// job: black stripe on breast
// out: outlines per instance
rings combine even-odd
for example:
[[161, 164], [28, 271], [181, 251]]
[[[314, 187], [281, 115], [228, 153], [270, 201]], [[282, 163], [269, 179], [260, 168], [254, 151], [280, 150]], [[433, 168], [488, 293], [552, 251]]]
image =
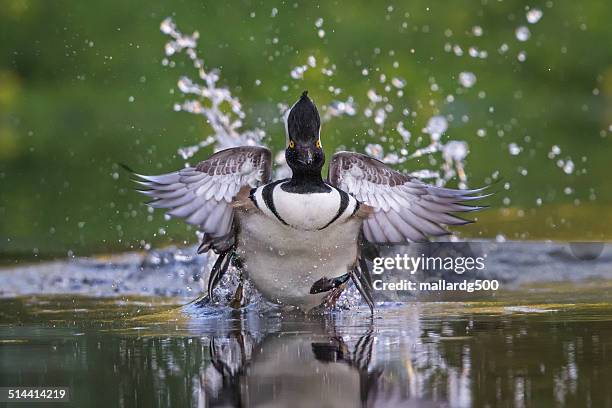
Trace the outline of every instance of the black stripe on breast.
[[357, 200], [356, 199], [356, 204], [354, 209], [351, 215], [354, 215], [359, 209], [361, 205], [361, 203]]
[[278, 213], [275, 207], [273, 197], [273, 191], [276, 185], [286, 180], [280, 180], [273, 183], [271, 183], [265, 186], [262, 191], [262, 195], [265, 204], [268, 208], [276, 217], [279, 221], [285, 225], [290, 225], [282, 219]]
[[255, 207], [259, 209], [259, 206], [255, 197], [255, 193], [257, 189], [258, 188], [254, 188], [250, 190], [249, 197], [255, 206]]
[[349, 197], [347, 193], [339, 189], [335, 189], [339, 192], [340, 196], [340, 205], [338, 211], [332, 220], [326, 224], [326, 225], [321, 228], [318, 230], [322, 230], [326, 228], [334, 222], [343, 214], [347, 207], [349, 203]]

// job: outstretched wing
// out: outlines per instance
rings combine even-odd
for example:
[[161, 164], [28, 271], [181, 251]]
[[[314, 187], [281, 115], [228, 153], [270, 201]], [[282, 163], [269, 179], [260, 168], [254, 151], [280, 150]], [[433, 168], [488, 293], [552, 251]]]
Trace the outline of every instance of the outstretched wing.
[[147, 204], [155, 208], [166, 209], [169, 216], [184, 218], [187, 223], [195, 225], [206, 234], [202, 249], [212, 248], [217, 252], [225, 250], [233, 242], [233, 226], [234, 212], [231, 202], [242, 187], [247, 186], [255, 187], [270, 181], [272, 165], [270, 151], [266, 147], [233, 147], [218, 152], [195, 167], [188, 167], [172, 173], [153, 176], [134, 174], [137, 178], [136, 182], [146, 187], [139, 192], [153, 199]]
[[465, 205], [465, 201], [477, 200], [487, 195], [479, 195], [483, 189], [459, 190], [437, 187], [426, 184], [415, 178], [392, 169], [380, 161], [362, 154], [349, 152], [338, 152], [332, 158], [329, 169], [329, 183], [351, 194], [361, 202], [365, 203], [375, 209], [363, 223], [363, 232], [366, 239], [374, 243], [394, 243], [426, 241], [428, 237], [449, 234], [443, 225], [461, 225], [471, 222], [450, 214], [454, 212], [470, 212], [484, 207]]

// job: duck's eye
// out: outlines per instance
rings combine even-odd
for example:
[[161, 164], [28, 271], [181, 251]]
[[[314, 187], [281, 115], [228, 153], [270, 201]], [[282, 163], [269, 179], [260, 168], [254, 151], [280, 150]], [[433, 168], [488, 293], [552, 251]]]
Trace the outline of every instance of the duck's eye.
[[320, 149], [322, 146], [320, 141], [319, 138], [316, 142], [316, 147]]
[[289, 148], [293, 149], [295, 146], [295, 144], [293, 140], [290, 140], [289, 143]]

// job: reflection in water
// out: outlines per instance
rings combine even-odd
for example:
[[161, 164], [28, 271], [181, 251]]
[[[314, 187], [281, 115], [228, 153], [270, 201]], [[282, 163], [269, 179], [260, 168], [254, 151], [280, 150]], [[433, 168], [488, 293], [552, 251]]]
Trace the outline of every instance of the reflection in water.
[[253, 336], [245, 336], [240, 333], [222, 339], [213, 338], [210, 343], [211, 363], [202, 375], [202, 394], [197, 396], [212, 405], [245, 406], [312, 406], [323, 400], [329, 406], [356, 406], [366, 402], [371, 389], [380, 374], [378, 370], [368, 371], [372, 354], [373, 340], [372, 334], [369, 330], [351, 347], [339, 336], [316, 335], [300, 333], [267, 336], [260, 343]]
[[4, 324], [0, 326], [0, 385], [70, 385], [73, 391], [73, 406], [202, 406], [339, 406], [488, 406], [502, 405], [525, 406], [570, 405], [577, 406], [612, 406], [612, 392], [607, 384], [612, 376], [612, 308], [606, 306], [542, 313], [507, 313], [503, 307], [491, 307], [485, 312], [448, 304], [435, 306], [423, 304], [381, 309], [375, 318], [355, 312], [313, 317], [275, 313], [267, 314], [228, 312], [210, 316], [190, 316], [186, 319], [161, 314], [148, 319], [123, 321], [121, 325], [77, 316], [74, 311], [48, 313], [43, 324], [25, 320], [22, 325]]

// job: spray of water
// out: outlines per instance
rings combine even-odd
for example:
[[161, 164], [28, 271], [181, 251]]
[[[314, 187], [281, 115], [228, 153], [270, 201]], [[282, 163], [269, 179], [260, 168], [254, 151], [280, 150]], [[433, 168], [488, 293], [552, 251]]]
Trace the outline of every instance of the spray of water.
[[[196, 154], [201, 148], [213, 145], [215, 150], [244, 145], [259, 145], [266, 134], [263, 129], [243, 129], [243, 121], [245, 116], [241, 103], [228, 88], [219, 86], [219, 71], [215, 69], [208, 70], [197, 50], [199, 35], [197, 31], [189, 35], [182, 33], [171, 18], [165, 18], [159, 28], [169, 39], [164, 48], [166, 57], [161, 61], [164, 66], [176, 66], [173, 58], [184, 53], [192, 63], [197, 73], [197, 80], [185, 75], [180, 76], [177, 83], [178, 90], [184, 96], [184, 100], [174, 105], [174, 110], [202, 116], [211, 127], [212, 133], [198, 144], [179, 148], [178, 153], [186, 160]], [[362, 110], [357, 106], [356, 98], [350, 95], [343, 100], [334, 100], [329, 104], [321, 107], [323, 123], [342, 116], [356, 116], [373, 122], [372, 127], [383, 133], [390, 127], [403, 139], [404, 146], [396, 152], [385, 152], [381, 144], [375, 142], [365, 145], [366, 153], [383, 161], [388, 164], [400, 164], [410, 159], [441, 153], [442, 163], [439, 170], [421, 170], [412, 174], [421, 178], [434, 179], [437, 185], [442, 185], [455, 176], [459, 178], [461, 188], [468, 184], [464, 169], [464, 161], [469, 151], [467, 142], [452, 140], [445, 143], [439, 141], [449, 126], [444, 116], [433, 116], [423, 132], [429, 135], [431, 140], [428, 146], [413, 150], [410, 145], [411, 141], [411, 133], [402, 121], [388, 125], [388, 116], [394, 109], [394, 105], [387, 95], [393, 89], [399, 97], [403, 96], [406, 81], [398, 77], [388, 78], [383, 73], [380, 77], [381, 90], [373, 88], [367, 91], [367, 103]], [[300, 81], [309, 70], [320, 69], [324, 75], [331, 77], [335, 75], [336, 65], [326, 60], [321, 64], [314, 55], [309, 55], [304, 63], [291, 69], [288, 75], [291, 81]], [[277, 168], [277, 176], [286, 176], [288, 171], [282, 152], [275, 157]], [[286, 104], [278, 103], [279, 115], [284, 116], [288, 108]], [[333, 95], [338, 95], [343, 92], [340, 88], [330, 86]], [[320, 30], [323, 25], [323, 20], [319, 18], [315, 27]], [[475, 83], [475, 77], [467, 80]]]
[[243, 122], [245, 116], [240, 101], [234, 97], [228, 88], [217, 86], [220, 78], [218, 69], [207, 70], [203, 60], [197, 55], [197, 41], [200, 35], [197, 31], [190, 35], [186, 35], [181, 32], [171, 18], [166, 18], [160, 25], [160, 30], [171, 38], [165, 45], [166, 58], [161, 63], [165, 65], [174, 65], [170, 58], [176, 55], [183, 53], [190, 59], [198, 75], [198, 79], [194, 80], [187, 76], [181, 76], [178, 81], [177, 86], [179, 90], [185, 97], [184, 102], [174, 104], [174, 110], [203, 116], [212, 129], [213, 134], [197, 145], [180, 148], [178, 153], [185, 159], [191, 157], [203, 147], [214, 144], [216, 150], [243, 145], [258, 145], [265, 135], [265, 131], [258, 129], [242, 130]]

